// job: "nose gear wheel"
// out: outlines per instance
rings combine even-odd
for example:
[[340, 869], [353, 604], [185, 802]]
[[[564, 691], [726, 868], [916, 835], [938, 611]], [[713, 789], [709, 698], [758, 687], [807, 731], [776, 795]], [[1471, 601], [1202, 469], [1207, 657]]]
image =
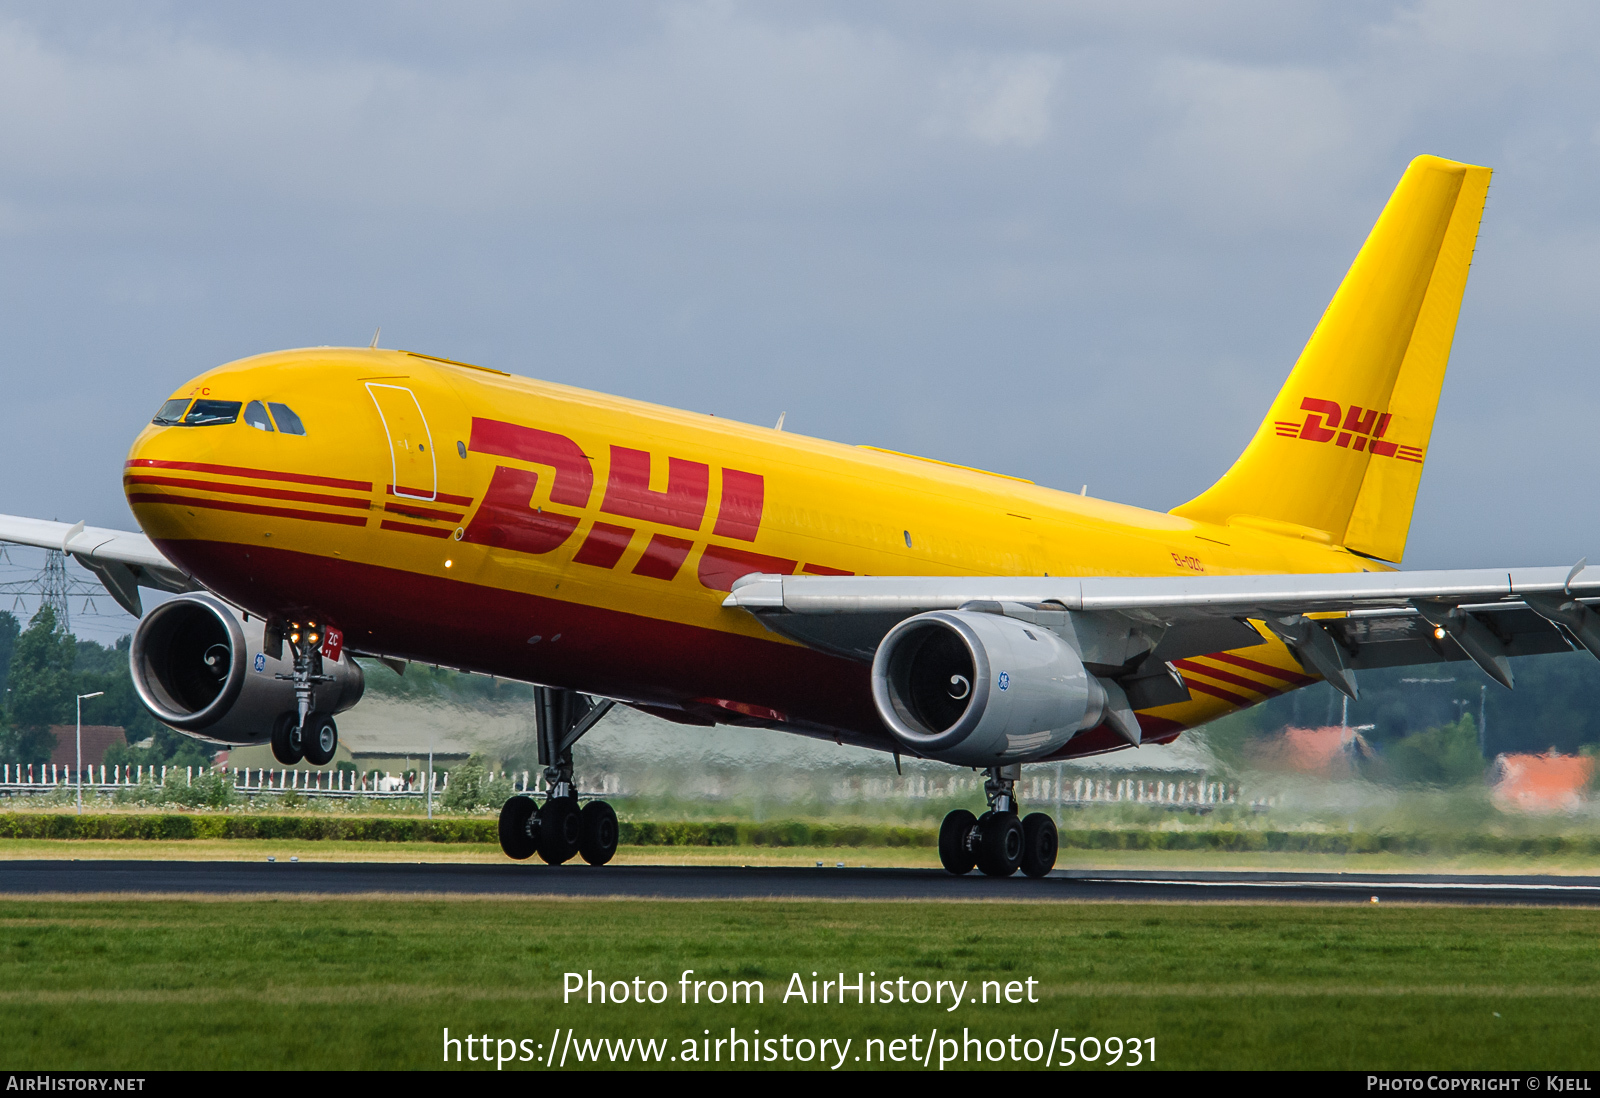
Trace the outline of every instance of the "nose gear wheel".
[[271, 746], [274, 757], [282, 766], [293, 766], [302, 759], [304, 752], [301, 730], [295, 713], [287, 712], [282, 714], [275, 720], [271, 738]]
[[302, 729], [300, 739], [305, 760], [314, 765], [321, 766], [331, 762], [337, 749], [338, 737], [336, 724], [331, 716], [313, 713], [310, 719]]

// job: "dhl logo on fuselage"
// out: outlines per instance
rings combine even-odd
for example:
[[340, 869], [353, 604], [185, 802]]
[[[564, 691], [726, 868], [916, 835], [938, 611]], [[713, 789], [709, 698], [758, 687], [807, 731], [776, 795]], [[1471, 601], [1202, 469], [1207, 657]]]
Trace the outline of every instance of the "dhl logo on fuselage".
[[[351, 511], [381, 511], [379, 528], [386, 532], [454, 540], [532, 555], [547, 555], [570, 544], [585, 522], [596, 492], [592, 461], [576, 441], [559, 433], [475, 416], [467, 451], [545, 467], [551, 471], [547, 505], [533, 502], [542, 474], [535, 469], [496, 464], [480, 505], [472, 512], [474, 498], [387, 484], [381, 502], [359, 495], [331, 495], [326, 490], [373, 492], [370, 482], [236, 466], [143, 458], [128, 461], [124, 478], [130, 504], [163, 504], [352, 526], [370, 526], [368, 517]], [[702, 587], [727, 592], [735, 580], [752, 572], [851, 575], [849, 571], [697, 538], [709, 510], [713, 467], [706, 463], [668, 455], [666, 489], [651, 490], [652, 455], [647, 451], [611, 444], [608, 472], [598, 511], [571, 559], [572, 565], [615, 570], [641, 530], [638, 522], [667, 527], [682, 533], [652, 532], [631, 573], [667, 582], [677, 579], [698, 541], [705, 543], [695, 569]], [[710, 537], [747, 545], [755, 543], [765, 510], [765, 478], [760, 474], [720, 467], [720, 496]], [[226, 501], [214, 495], [245, 497]]]
[[[584, 517], [555, 507], [588, 509], [594, 496], [594, 472], [589, 458], [575, 441], [558, 433], [511, 423], [474, 417], [468, 451], [545, 466], [553, 470], [548, 509], [532, 502], [539, 483], [539, 471], [497, 464], [481, 505], [459, 537], [462, 541], [536, 555], [549, 554], [570, 542]], [[604, 515], [675, 528], [692, 536], [654, 532], [631, 572], [636, 575], [667, 581], [675, 579], [692, 551], [709, 507], [712, 467], [704, 462], [670, 456], [665, 490], [650, 489], [652, 454], [612, 443], [609, 448], [609, 471], [599, 510]], [[765, 507], [765, 484], [763, 475], [726, 467], [720, 469], [721, 493], [711, 537], [750, 543], [756, 540]], [[793, 574], [802, 563], [734, 546], [707, 543], [696, 567], [700, 584], [713, 590], [728, 591], [735, 579], [752, 572]], [[595, 519], [572, 558], [573, 564], [614, 570], [640, 530], [637, 526]], [[846, 571], [808, 563], [802, 570], [818, 574], [848, 575]]]
[[1417, 447], [1395, 443], [1384, 438], [1392, 417], [1390, 413], [1383, 413], [1353, 405], [1346, 412], [1337, 402], [1308, 396], [1301, 401], [1301, 409], [1308, 413], [1304, 421], [1274, 421], [1278, 436], [1322, 443], [1331, 441], [1339, 447], [1346, 447], [1358, 452], [1365, 450], [1374, 455], [1419, 463], [1423, 463], [1423, 450]]

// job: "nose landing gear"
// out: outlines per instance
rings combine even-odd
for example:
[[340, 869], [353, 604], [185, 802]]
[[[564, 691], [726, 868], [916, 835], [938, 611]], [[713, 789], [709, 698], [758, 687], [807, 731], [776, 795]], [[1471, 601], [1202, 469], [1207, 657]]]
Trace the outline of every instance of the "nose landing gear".
[[285, 766], [291, 766], [299, 762], [304, 755], [304, 746], [300, 727], [295, 713], [287, 712], [282, 714], [275, 720], [271, 740], [272, 751], [276, 761]]
[[558, 865], [580, 855], [589, 865], [605, 865], [615, 854], [619, 833], [616, 814], [607, 802], [594, 800], [580, 807], [573, 779], [572, 746], [616, 704], [610, 700], [595, 700], [571, 690], [535, 687], [535, 699], [539, 762], [543, 764], [548, 796], [541, 807], [525, 794], [510, 798], [500, 810], [499, 835], [503, 851], [513, 859], [524, 860], [536, 853], [548, 864]]
[[276, 678], [291, 681], [296, 697], [296, 711], [281, 714], [275, 723], [271, 742], [274, 756], [281, 765], [292, 766], [303, 758], [314, 765], [324, 765], [332, 760], [337, 747], [337, 727], [331, 716], [314, 713], [314, 690], [317, 685], [334, 681], [333, 676], [323, 674], [321, 644], [323, 638], [317, 622], [289, 623], [279, 635], [289, 645], [293, 658], [292, 674], [277, 674]]
[[1013, 875], [1019, 868], [1029, 877], [1043, 877], [1055, 866], [1059, 839], [1054, 821], [1045, 813], [1033, 813], [1022, 819], [1016, 811], [1015, 782], [1020, 776], [1020, 765], [988, 768], [984, 791], [990, 808], [981, 818], [962, 808], [951, 812], [945, 818], [940, 828], [939, 849], [941, 864], [951, 874], [964, 875], [976, 867], [987, 876], [1004, 877]]
[[322, 766], [332, 761], [337, 747], [338, 739], [337, 727], [332, 717], [313, 713], [308, 721], [299, 730], [305, 760], [313, 765]]

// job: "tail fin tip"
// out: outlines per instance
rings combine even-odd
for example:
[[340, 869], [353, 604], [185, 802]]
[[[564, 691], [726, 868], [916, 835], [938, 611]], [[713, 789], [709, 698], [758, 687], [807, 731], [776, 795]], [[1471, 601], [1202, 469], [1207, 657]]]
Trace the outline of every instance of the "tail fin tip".
[[1490, 169], [1425, 155], [1411, 161], [1248, 447], [1221, 480], [1171, 513], [1203, 521], [1303, 533], [1379, 559], [1398, 562], [1403, 555], [1418, 486], [1490, 178]]

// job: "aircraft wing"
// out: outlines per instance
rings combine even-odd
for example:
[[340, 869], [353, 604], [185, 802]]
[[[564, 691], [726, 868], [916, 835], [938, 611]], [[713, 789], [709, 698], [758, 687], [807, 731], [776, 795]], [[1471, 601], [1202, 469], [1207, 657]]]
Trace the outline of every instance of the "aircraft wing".
[[1263, 642], [1255, 622], [1288, 645], [1302, 664], [1349, 694], [1355, 690], [1353, 670], [1470, 659], [1507, 687], [1513, 684], [1507, 657], [1568, 651], [1579, 645], [1600, 656], [1600, 568], [1590, 571], [1582, 562], [1571, 568], [1173, 577], [858, 577], [751, 575], [738, 580], [723, 605], [748, 610], [773, 631], [835, 654], [870, 661], [878, 641], [900, 620], [926, 611], [964, 609], [1019, 614], [1049, 627], [1051, 614], [1139, 633], [1146, 646], [1131, 650], [1146, 666]]
[[142, 606], [138, 590], [140, 586], [172, 592], [202, 589], [199, 585], [162, 555], [144, 534], [87, 526], [82, 522], [73, 524], [0, 514], [0, 541], [67, 552], [99, 578], [116, 602], [135, 616], [142, 616]]

